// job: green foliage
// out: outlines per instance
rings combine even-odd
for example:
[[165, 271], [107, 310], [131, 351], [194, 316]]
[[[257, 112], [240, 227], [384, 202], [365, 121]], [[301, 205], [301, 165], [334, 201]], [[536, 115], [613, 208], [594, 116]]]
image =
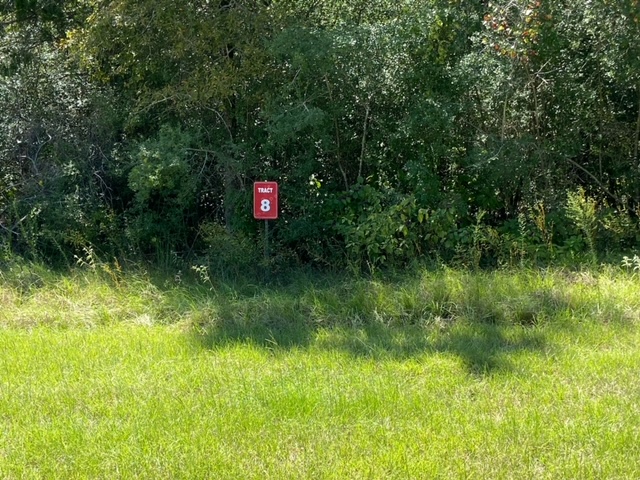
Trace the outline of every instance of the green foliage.
[[569, 193], [567, 199], [567, 216], [571, 219], [582, 234], [592, 256], [594, 263], [597, 260], [595, 247], [596, 241], [596, 237], [598, 230], [598, 213], [596, 203], [594, 199], [586, 195], [584, 189], [578, 189], [577, 191]]
[[349, 260], [357, 270], [364, 264], [372, 270], [381, 265], [400, 265], [420, 254], [420, 247], [418, 225], [418, 210], [415, 199], [409, 196], [404, 198], [398, 197], [394, 203], [387, 204], [392, 195], [382, 190], [378, 190], [369, 185], [358, 184], [350, 190], [344, 200], [340, 223], [335, 227], [337, 232], [344, 237]]
[[640, 271], [640, 256], [636, 255], [632, 257], [624, 256], [622, 263], [623, 266], [628, 269], [632, 269], [635, 273], [636, 272]]
[[156, 137], [142, 142], [134, 147], [131, 161], [132, 167], [128, 176], [128, 184], [134, 194], [134, 202], [131, 212], [130, 229], [129, 236], [136, 246], [143, 251], [152, 248], [174, 249], [187, 244], [188, 239], [193, 235], [190, 231], [194, 224], [191, 219], [194, 215], [196, 207], [196, 191], [198, 184], [198, 167], [195, 163], [198, 157], [190, 150], [195, 140], [190, 134], [179, 129], [164, 125]]
[[245, 276], [249, 278], [258, 278], [260, 269], [269, 267], [263, 263], [262, 252], [258, 241], [238, 232], [232, 233], [219, 224], [209, 222], [201, 225], [200, 235], [205, 246], [201, 257], [192, 268], [201, 278], [204, 283], [210, 283], [211, 279], [208, 275], [209, 271], [215, 279], [237, 279]]
[[336, 269], [398, 267], [422, 260], [450, 262], [470, 267], [579, 261], [585, 249], [593, 261], [635, 249], [639, 241], [640, 55], [636, 0], [588, 2], [579, 13], [565, 0], [552, 3], [532, 1], [453, 2], [432, 0], [329, 2], [297, 0], [291, 2], [127, 0], [109, 2], [36, 0], [0, 6], [0, 105], [6, 114], [0, 121], [0, 219], [2, 243], [19, 253], [68, 264], [87, 247], [108, 256], [149, 255], [166, 265], [183, 266], [198, 260], [217, 269], [251, 269], [260, 232], [250, 213], [252, 181], [271, 178], [281, 183], [281, 215], [271, 232], [282, 264], [304, 262]]
[[0, 87], [0, 103], [6, 115], [0, 125], [0, 187], [0, 219], [7, 244], [17, 251], [31, 256], [69, 263], [70, 253], [79, 246], [92, 242], [100, 242], [105, 249], [113, 248], [115, 241], [120, 235], [117, 231], [117, 221], [114, 216], [115, 196], [110, 184], [111, 165], [107, 164], [105, 153], [115, 146], [117, 123], [113, 117], [113, 100], [108, 90], [95, 87], [83, 77], [74, 73], [77, 66], [61, 51], [48, 44], [43, 44], [33, 51], [34, 59], [16, 66], [16, 71], [7, 72]]

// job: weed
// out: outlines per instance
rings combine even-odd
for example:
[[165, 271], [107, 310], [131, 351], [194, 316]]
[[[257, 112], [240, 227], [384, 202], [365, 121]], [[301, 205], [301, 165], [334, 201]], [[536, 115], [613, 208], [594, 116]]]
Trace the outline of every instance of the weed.
[[120, 288], [123, 275], [123, 270], [117, 258], [114, 258], [112, 263], [102, 261], [96, 254], [93, 247], [89, 245], [81, 247], [85, 255], [81, 256], [75, 255], [76, 265], [80, 267], [88, 270], [94, 273], [98, 273], [105, 274], [110, 279], [114, 286]]
[[595, 245], [595, 241], [598, 228], [598, 213], [596, 201], [585, 193], [584, 189], [580, 188], [577, 191], [568, 193], [566, 213], [570, 219], [582, 233], [587, 244], [594, 264], [597, 263], [597, 257]]
[[624, 256], [622, 262], [622, 266], [626, 268], [627, 270], [631, 270], [635, 272], [640, 272], [640, 256], [636, 255], [632, 256], [634, 257]]

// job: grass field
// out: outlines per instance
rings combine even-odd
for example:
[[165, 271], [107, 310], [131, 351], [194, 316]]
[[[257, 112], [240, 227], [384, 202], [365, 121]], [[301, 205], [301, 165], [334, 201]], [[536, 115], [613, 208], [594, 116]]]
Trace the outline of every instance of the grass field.
[[532, 271], [471, 273], [456, 271], [423, 272], [394, 279], [299, 278], [283, 285], [188, 284], [177, 279], [154, 280], [144, 274], [115, 276], [83, 271], [63, 276], [32, 268], [19, 267], [3, 272], [0, 346], [0, 478], [383, 478], [544, 478], [640, 479], [640, 280], [629, 272], [606, 270], [596, 272]]

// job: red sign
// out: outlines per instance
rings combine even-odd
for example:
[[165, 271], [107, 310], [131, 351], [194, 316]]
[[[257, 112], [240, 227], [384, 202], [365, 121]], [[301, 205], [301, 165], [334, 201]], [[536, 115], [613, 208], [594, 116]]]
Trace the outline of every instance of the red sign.
[[264, 220], [277, 219], [278, 217], [278, 186], [277, 182], [254, 182], [254, 219]]

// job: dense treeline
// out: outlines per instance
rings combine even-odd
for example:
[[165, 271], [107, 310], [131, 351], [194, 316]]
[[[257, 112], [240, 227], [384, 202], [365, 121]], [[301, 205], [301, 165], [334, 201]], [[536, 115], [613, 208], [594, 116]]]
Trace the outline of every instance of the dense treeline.
[[277, 180], [281, 189], [281, 216], [271, 229], [278, 261], [335, 266], [397, 266], [421, 257], [474, 265], [549, 260], [571, 256], [595, 258], [636, 248], [640, 243], [640, 11], [639, 0], [595, 0], [578, 4], [564, 0], [393, 0], [32, 0], [0, 1], [0, 239], [6, 252], [70, 263], [79, 252], [94, 251], [111, 258], [194, 259], [219, 267], [252, 268], [260, 258], [262, 225], [251, 217], [252, 181]]

